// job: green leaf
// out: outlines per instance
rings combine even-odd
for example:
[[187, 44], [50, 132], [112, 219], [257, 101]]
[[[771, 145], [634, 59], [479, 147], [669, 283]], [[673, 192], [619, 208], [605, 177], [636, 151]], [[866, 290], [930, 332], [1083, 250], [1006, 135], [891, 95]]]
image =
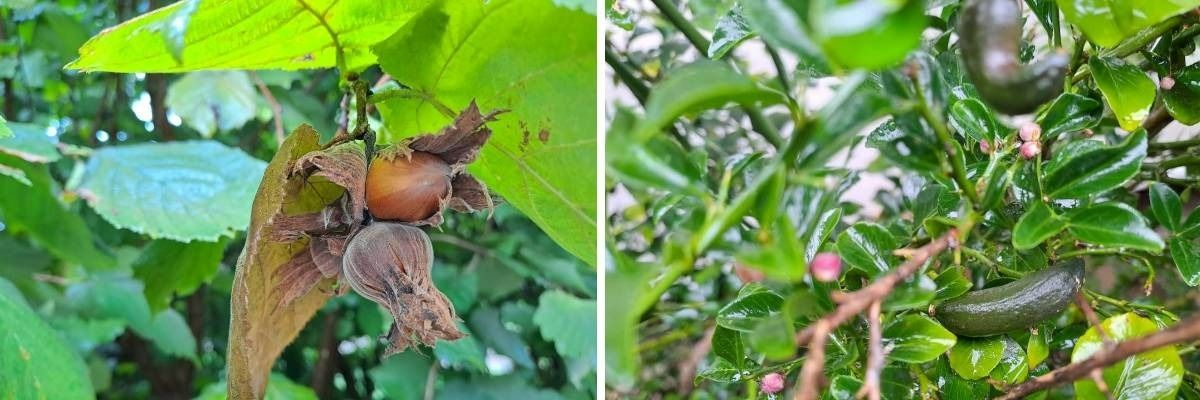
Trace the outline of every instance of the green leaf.
[[1186, 125], [1194, 125], [1200, 122], [1200, 64], [1192, 64], [1184, 68], [1173, 77], [1175, 84], [1172, 88], [1163, 90], [1163, 101], [1165, 107], [1172, 117]]
[[923, 274], [919, 274], [910, 277], [897, 285], [892, 292], [888, 294], [883, 304], [884, 309], [890, 311], [910, 309], [921, 309], [925, 307], [936, 298], [937, 285], [934, 280]]
[[[177, 72], [218, 69], [279, 69], [290, 70], [338, 67], [343, 73], [359, 70], [376, 62], [367, 48], [398, 29], [428, 5], [429, 1], [417, 0], [384, 4], [363, 0], [284, 2], [255, 0], [242, 3], [201, 2], [193, 6], [192, 1], [179, 1], [103, 31], [89, 40], [79, 49], [80, 57], [65, 67], [87, 71], [127, 72]], [[188, 7], [196, 7], [193, 13], [179, 12]], [[182, 35], [182, 50], [178, 45], [177, 35]], [[339, 51], [344, 59], [344, 69], [340, 64]]]
[[152, 342], [155, 346], [166, 354], [195, 360], [197, 348], [196, 341], [187, 323], [181, 314], [173, 309], [167, 309], [153, 316], [148, 326], [130, 326], [134, 331]]
[[0, 139], [5, 139], [13, 136], [14, 135], [11, 129], [8, 125], [8, 121], [0, 114]]
[[784, 300], [781, 296], [758, 284], [748, 284], [741, 289], [735, 299], [720, 309], [716, 318], [717, 325], [741, 332], [752, 332], [760, 320], [773, 316], [781, 310]]
[[712, 347], [714, 354], [739, 368], [744, 367], [745, 357], [745, 350], [742, 338], [742, 333], [722, 326], [715, 327], [712, 342]]
[[971, 282], [967, 279], [961, 268], [947, 268], [940, 273], [935, 280], [937, 285], [937, 289], [934, 301], [942, 301], [952, 299], [962, 295], [969, 291], [972, 286]]
[[608, 268], [604, 278], [606, 293], [627, 293], [623, 296], [605, 295], [604, 334], [605, 352], [606, 384], [618, 389], [632, 390], [638, 380], [640, 357], [638, 351], [638, 322], [641, 316], [641, 311], [635, 311], [650, 282], [659, 272], [655, 269], [629, 260], [624, 254], [610, 250], [605, 256], [617, 268]]
[[471, 373], [480, 373], [488, 371], [484, 360], [486, 356], [484, 347], [463, 324], [458, 323], [460, 330], [468, 336], [452, 341], [438, 340], [434, 348], [434, 354], [440, 363], [451, 368], [465, 371]]
[[596, 169], [591, 167], [596, 164], [596, 17], [587, 13], [570, 10], [543, 0], [500, 0], [483, 3], [475, 1], [440, 1], [373, 49], [384, 71], [426, 97], [388, 100], [378, 105], [385, 124], [380, 138], [388, 142], [420, 133], [437, 131], [451, 121], [427, 100], [432, 98], [459, 111], [474, 99], [482, 110], [502, 108], [512, 110], [488, 125], [494, 133], [470, 171], [538, 225], [560, 246], [591, 265], [596, 265]]
[[1126, 63], [1123, 59], [1096, 57], [1090, 59], [1088, 63], [1095, 81], [1115, 115], [1122, 129], [1129, 131], [1136, 130], [1147, 116], [1156, 96], [1157, 88], [1153, 80], [1135, 65]]
[[756, 244], [748, 246], [736, 255], [738, 262], [763, 272], [766, 277], [777, 280], [788, 282], [799, 282], [805, 277], [807, 270], [804, 255], [800, 253], [801, 249], [800, 243], [795, 236], [795, 229], [789, 219], [785, 217], [774, 223], [770, 242]]
[[742, 14], [740, 5], [737, 5], [719, 20], [714, 30], [712, 37], [712, 42], [708, 49], [708, 58], [716, 60], [723, 58], [729, 52], [736, 48], [739, 44], [753, 36], [754, 32], [751, 30]]
[[695, 379], [697, 383], [703, 380], [708, 380], [716, 382], [727, 383], [737, 382], [743, 379], [743, 375], [741, 370], [723, 359], [717, 359], [710, 367], [700, 372]]
[[891, 254], [899, 245], [898, 241], [882, 226], [870, 223], [861, 222], [855, 224], [839, 234], [837, 241], [838, 252], [844, 261], [852, 268], [861, 270], [872, 277], [889, 270], [895, 262], [895, 257]]
[[53, 138], [47, 135], [45, 127], [32, 124], [10, 122], [7, 127], [10, 134], [7, 138], [0, 134], [0, 153], [6, 153], [20, 158], [26, 161], [36, 163], [45, 163], [57, 161], [61, 158]]
[[979, 379], [987, 376], [1000, 362], [1004, 355], [1005, 343], [1001, 336], [990, 338], [960, 338], [949, 353], [950, 366], [960, 376], [969, 380]]
[[840, 375], [833, 378], [828, 389], [828, 397], [834, 400], [852, 400], [856, 399], [856, 394], [860, 389], [863, 383], [862, 381], [852, 376], [846, 375]]
[[175, 81], [169, 86], [166, 98], [166, 103], [172, 112], [176, 113], [184, 122], [207, 138], [211, 138], [217, 131], [224, 132], [239, 128], [256, 116], [256, 101], [258, 94], [247, 73], [243, 71], [205, 71], [190, 73]]
[[498, 310], [491, 307], [484, 307], [472, 311], [468, 319], [469, 326], [478, 336], [483, 343], [497, 352], [511, 358], [516, 365], [527, 368], [534, 368], [535, 364], [531, 357], [529, 348], [518, 334], [505, 327]]
[[1027, 364], [1030, 369], [1036, 367], [1048, 358], [1051, 338], [1050, 331], [1051, 327], [1043, 325], [1040, 329], [1030, 335], [1027, 345]]
[[88, 280], [69, 286], [65, 293], [67, 303], [82, 315], [100, 319], [120, 319], [139, 335], [149, 340], [164, 353], [193, 359], [196, 351], [195, 339], [182, 316], [172, 309], [153, 314], [143, 294], [143, 284], [121, 272], [96, 274]]
[[0, 295], [0, 391], [6, 398], [21, 399], [95, 399], [94, 392], [84, 364], [77, 354], [36, 314], [28, 307], [7, 296]]
[[419, 400], [424, 399], [425, 387], [430, 368], [433, 363], [428, 357], [415, 352], [404, 352], [383, 359], [379, 365], [371, 369], [369, 373], [377, 388], [384, 393], [386, 398], [400, 400]]
[[935, 385], [940, 393], [941, 397], [947, 399], [982, 399], [987, 398], [990, 391], [989, 385], [983, 380], [970, 380], [962, 378], [952, 367], [952, 362], [945, 358], [939, 358], [933, 370], [933, 376]]
[[878, 149], [883, 156], [900, 167], [925, 172], [940, 171], [940, 165], [935, 152], [944, 151], [935, 144], [935, 140], [928, 130], [924, 123], [905, 116], [900, 120], [895, 118], [887, 120], [868, 135], [867, 140], [867, 147]]
[[967, 98], [956, 102], [949, 109], [949, 122], [953, 128], [975, 142], [986, 140], [991, 141], [1003, 135], [1007, 129], [997, 121], [993, 112], [979, 100], [974, 98]]
[[[317, 400], [317, 396], [306, 386], [294, 383], [281, 373], [271, 373], [264, 394], [263, 400]], [[228, 385], [226, 381], [221, 381], [207, 386], [195, 400], [226, 400], [228, 393]], [[402, 356], [398, 355], [387, 360], [393, 360]], [[424, 384], [423, 376], [419, 383]], [[400, 399], [406, 399], [403, 397], [390, 397]], [[377, 384], [382, 380], [376, 379]]]
[[[1063, 151], [1055, 152], [1054, 159], [1044, 172], [1043, 185], [1047, 190], [1046, 195], [1056, 199], [1067, 198], [1082, 198], [1118, 187], [1136, 175], [1140, 169], [1141, 163], [1146, 156], [1147, 146], [1145, 131], [1139, 129], [1128, 136], [1125, 141], [1113, 146], [1094, 146], [1082, 151]], [[1086, 141], [1072, 143], [1088, 143]]]
[[560, 291], [555, 290], [543, 293], [539, 298], [538, 308], [534, 316], [534, 321], [538, 326], [543, 337], [555, 343], [558, 354], [588, 360], [594, 360], [596, 356], [596, 305], [595, 300], [581, 299]]
[[1147, 251], [1153, 253], [1161, 252], [1165, 245], [1156, 232], [1149, 228], [1145, 219], [1138, 211], [1123, 203], [1109, 202], [1077, 209], [1067, 216], [1069, 222], [1068, 229], [1071, 234], [1084, 241], [1094, 244], [1109, 247], [1118, 248], [1123, 247]]
[[764, 0], [756, 1], [739, 2], [744, 10], [744, 15], [750, 25], [766, 42], [775, 46], [789, 50], [797, 54], [802, 60], [806, 60], [820, 70], [828, 70], [823, 54], [808, 31], [807, 18], [810, 14], [806, 3], [800, 3], [787, 0]]
[[932, 361], [956, 345], [956, 337], [934, 320], [922, 314], [908, 313], [887, 322], [882, 333], [884, 345], [893, 348], [886, 356], [890, 359], [912, 364], [918, 364]]
[[1061, 134], [1080, 131], [1098, 126], [1104, 110], [1101, 103], [1091, 98], [1072, 93], [1062, 93], [1051, 104], [1040, 112], [1036, 120], [1042, 129], [1042, 141], [1054, 140]]
[[837, 225], [841, 218], [842, 212], [842, 208], [835, 208], [824, 211], [818, 218], [815, 226], [808, 239], [805, 249], [804, 255], [806, 263], [811, 261]]
[[1182, 216], [1182, 211], [1181, 200], [1178, 194], [1167, 185], [1159, 182], [1153, 182], [1149, 188], [1150, 206], [1152, 214], [1159, 223], [1173, 232], [1178, 232], [1182, 226], [1181, 220]]
[[812, 29], [829, 59], [842, 66], [849, 68], [878, 69], [893, 66], [904, 60], [908, 53], [920, 44], [921, 34], [926, 27], [925, 0], [890, 1], [882, 0], [858, 0], [851, 2], [835, 0], [816, 0], [809, 3]]
[[[1184, 371], [1176, 346], [1171, 345], [1136, 354], [1115, 363], [1103, 369], [1102, 375], [1114, 399], [1121, 400], [1141, 399], [1150, 400], [1174, 399], [1181, 382]], [[1152, 321], [1132, 313], [1126, 313], [1107, 318], [1101, 325], [1111, 339], [1120, 342], [1155, 333], [1162, 329]], [[1076, 341], [1071, 357], [1071, 363], [1080, 363], [1105, 347], [1095, 327], [1091, 327]], [[1105, 397], [1090, 379], [1082, 379], [1074, 383], [1076, 394], [1082, 399], [1104, 399]]]
[[654, 86], [645, 106], [645, 117], [634, 126], [633, 135], [636, 140], [643, 141], [656, 134], [679, 117], [693, 112], [722, 107], [730, 103], [749, 104], [762, 103], [766, 105], [780, 103], [784, 100], [779, 94], [762, 88], [752, 79], [735, 71], [726, 64], [713, 61], [700, 61], [668, 72], [667, 78], [660, 83]]
[[1172, 237], [1169, 241], [1169, 252], [1184, 282], [1193, 287], [1200, 285], [1200, 248], [1191, 240], [1180, 237]]
[[776, 361], [785, 361], [793, 358], [796, 350], [794, 341], [795, 331], [789, 318], [780, 318], [766, 318], [758, 321], [753, 331], [745, 335], [746, 340], [755, 353], [763, 355], [767, 360]]
[[59, 259], [91, 268], [108, 268], [115, 265], [115, 259], [94, 245], [92, 235], [83, 219], [76, 213], [69, 210], [54, 193], [57, 189], [56, 184], [51, 177], [47, 166], [31, 164], [7, 155], [0, 154], [0, 163], [16, 167], [29, 179], [31, 186], [9, 179], [0, 179], [0, 212], [10, 232], [25, 232], [37, 243]]
[[184, 296], [191, 293], [202, 284], [209, 281], [216, 273], [229, 240], [222, 239], [216, 242], [202, 242], [184, 243], [168, 240], [157, 240], [149, 244], [132, 266], [134, 276], [145, 283], [144, 294], [147, 301], [152, 310], [157, 311], [166, 308], [174, 295]]
[[1200, 6], [1200, 0], [1163, 0], [1147, 1], [1125, 0], [1056, 0], [1067, 20], [1081, 29], [1092, 42], [1104, 47], [1112, 47], [1127, 37], [1131, 36], [1141, 30], [1169, 18]]
[[989, 374], [992, 380], [1003, 383], [1005, 385], [1013, 385], [1022, 382], [1028, 377], [1029, 367], [1025, 350], [1014, 340], [1004, 335], [1003, 340], [1004, 349], [999, 363]]
[[153, 143], [108, 147], [96, 151], [89, 161], [78, 191], [98, 213], [115, 226], [156, 237], [186, 242], [193, 240], [214, 241], [246, 228], [249, 222], [250, 206], [266, 164], [238, 150], [213, 141], [187, 142]]
[[1057, 234], [1067, 227], [1067, 220], [1053, 212], [1045, 202], [1035, 199], [1027, 204], [1026, 212], [1019, 219], [1013, 229], [1012, 238], [1013, 245], [1016, 249], [1023, 250], [1033, 248]]

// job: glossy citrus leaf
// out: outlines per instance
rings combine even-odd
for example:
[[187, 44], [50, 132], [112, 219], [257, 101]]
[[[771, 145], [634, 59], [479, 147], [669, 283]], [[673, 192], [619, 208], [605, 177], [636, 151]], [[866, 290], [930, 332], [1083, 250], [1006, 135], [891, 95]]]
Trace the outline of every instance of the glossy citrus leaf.
[[1150, 108], [1154, 101], [1157, 91], [1157, 87], [1151, 78], [1135, 65], [1127, 63], [1122, 59], [1094, 57], [1088, 63], [1095, 81], [1103, 94], [1106, 101], [1116, 116], [1121, 128], [1127, 131], [1134, 131], [1149, 114]]
[[758, 284], [748, 284], [740, 290], [737, 297], [720, 309], [715, 322], [720, 326], [742, 332], [752, 332], [759, 321], [780, 312], [785, 298]]
[[[1106, 367], [1102, 372], [1103, 377], [1114, 400], [1159, 400], [1174, 399], [1182, 380], [1184, 371], [1180, 357], [1175, 346], [1166, 346], [1145, 352], [1139, 353]], [[1120, 342], [1155, 333], [1162, 329], [1152, 321], [1132, 313], [1126, 313], [1107, 318], [1101, 324], [1110, 339]], [[1095, 327], [1091, 327], [1076, 342], [1071, 355], [1071, 363], [1081, 362], [1105, 347]], [[1093, 400], [1106, 398], [1090, 379], [1081, 379], [1074, 383], [1077, 396], [1082, 399]]]
[[1004, 335], [1003, 339], [1004, 349], [999, 363], [989, 374], [991, 379], [1006, 385], [1013, 385], [1022, 382], [1028, 377], [1029, 367], [1025, 350], [1014, 340]]
[[[1092, 146], [1080, 151], [1059, 151], [1054, 153], [1054, 160], [1044, 169], [1043, 186], [1047, 191], [1046, 195], [1052, 198], [1082, 198], [1116, 188], [1135, 176], [1139, 171], [1147, 150], [1146, 133], [1140, 129], [1131, 134], [1121, 143], [1111, 146]], [[1089, 143], [1087, 140], [1073, 143]]]
[[1146, 220], [1138, 211], [1123, 203], [1109, 202], [1077, 209], [1067, 216], [1069, 222], [1068, 229], [1071, 234], [1084, 241], [1101, 246], [1117, 248], [1131, 248], [1156, 253], [1160, 252], [1166, 246], [1157, 233], [1148, 226]]
[[1156, 181], [1149, 186], [1150, 208], [1153, 216], [1163, 226], [1172, 231], [1179, 231], [1182, 226], [1182, 209], [1181, 200], [1178, 194], [1167, 185]]
[[1012, 238], [1013, 245], [1016, 249], [1023, 250], [1033, 248], [1057, 234], [1067, 227], [1067, 220], [1053, 212], [1046, 203], [1036, 199], [1027, 204], [1027, 209], [1017, 222], [1013, 229]]
[[982, 379], [976, 380], [970, 380], [961, 376], [952, 367], [953, 361], [946, 357], [938, 359], [930, 377], [942, 398], [951, 399], [982, 399], [987, 398], [990, 390], [989, 386], [986, 381]]
[[596, 16], [541, 0], [502, 0], [498, 1], [439, 1], [373, 49], [383, 70], [421, 96], [417, 98], [396, 98], [378, 103], [385, 127], [380, 138], [387, 142], [440, 129], [451, 120], [434, 106], [438, 102], [454, 110], [462, 110], [474, 99], [482, 110], [511, 109], [489, 125], [494, 132], [477, 161], [470, 166], [471, 172], [542, 228], [556, 243], [589, 264], [596, 264], [596, 173], [595, 166], [596, 153]]
[[955, 345], [956, 337], [934, 320], [922, 314], [908, 313], [886, 322], [882, 335], [884, 345], [893, 348], [886, 356], [892, 360], [916, 364], [932, 361]]
[[429, 0], [389, 0], [384, 2], [360, 0], [314, 0], [298, 1], [242, 0], [211, 1], [185, 0], [150, 12], [104, 31], [87, 41], [79, 50], [80, 57], [65, 67], [87, 71], [123, 72], [177, 72], [220, 69], [281, 69], [288, 70], [339, 67], [338, 55], [341, 50], [346, 71], [356, 71], [374, 63], [376, 59], [369, 47], [396, 30], [428, 4]]
[[150, 143], [101, 148], [88, 161], [85, 173], [77, 190], [98, 213], [115, 226], [146, 234], [153, 238], [162, 238], [185, 242], [194, 240], [213, 241], [246, 228], [250, 218], [250, 204], [266, 164], [240, 151], [214, 141]]
[[750, 28], [742, 14], [740, 5], [733, 8], [724, 16], [719, 20], [712, 35], [712, 42], [708, 50], [707, 58], [714, 59], [721, 59], [729, 52], [736, 48], [742, 42], [752, 37], [754, 33]]
[[949, 111], [949, 123], [960, 133], [975, 142], [986, 140], [991, 141], [997, 138], [1003, 137], [1008, 130], [995, 118], [995, 114], [976, 98], [967, 98], [954, 102]]
[[1191, 64], [1172, 77], [1176, 84], [1171, 88], [1162, 90], [1164, 105], [1170, 114], [1178, 121], [1186, 125], [1194, 125], [1200, 122], [1200, 64]]
[[1169, 241], [1169, 251], [1172, 259], [1185, 283], [1194, 287], [1200, 284], [1200, 248], [1194, 241], [1180, 237], [1172, 237]]
[[1040, 112], [1036, 121], [1042, 129], [1043, 141], [1056, 139], [1061, 134], [1081, 131], [1092, 128], [1099, 124], [1104, 109], [1101, 103], [1091, 98], [1072, 93], [1064, 93], [1059, 96], [1047, 107]]
[[979, 379], [989, 375], [1000, 363], [1004, 355], [1005, 345], [1003, 337], [992, 337], [990, 338], [960, 338], [949, 353], [949, 360], [951, 368], [960, 376], [969, 380]]
[[892, 253], [900, 245], [893, 235], [880, 225], [868, 223], [857, 223], [840, 233], [837, 240], [837, 249], [844, 262], [853, 268], [861, 270], [872, 276], [888, 271], [896, 260]]
[[8, 296], [0, 295], [0, 396], [15, 399], [61, 399], [65, 400], [94, 399], [95, 395], [85, 365], [76, 353], [29, 307]]
[[1182, 13], [1200, 6], [1199, 0], [1056, 0], [1067, 20], [1081, 29], [1092, 42], [1104, 47], [1111, 47], [1142, 29], [1165, 20], [1174, 15]]
[[741, 332], [720, 326], [717, 326], [714, 331], [712, 342], [713, 353], [740, 368], [744, 366], [745, 358], [745, 347], [743, 343]]
[[838, 400], [852, 400], [856, 398], [855, 394], [859, 391], [862, 385], [862, 381], [850, 375], [838, 375], [832, 379], [828, 392], [829, 399]]
[[952, 299], [962, 295], [969, 291], [972, 286], [971, 282], [967, 279], [961, 268], [945, 268], [934, 280], [937, 285], [937, 290], [934, 300], [939, 301]]

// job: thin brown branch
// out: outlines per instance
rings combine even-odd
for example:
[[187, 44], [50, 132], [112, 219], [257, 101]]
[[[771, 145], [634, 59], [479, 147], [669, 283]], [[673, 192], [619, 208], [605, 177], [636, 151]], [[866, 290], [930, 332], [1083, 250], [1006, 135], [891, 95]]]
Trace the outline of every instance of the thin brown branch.
[[879, 278], [869, 286], [846, 295], [845, 300], [836, 309], [796, 335], [795, 341], [797, 346], [808, 344], [808, 353], [801, 374], [800, 386], [793, 400], [813, 400], [817, 398], [819, 382], [824, 363], [824, 345], [828, 334], [835, 328], [855, 316], [861, 313], [874, 303], [880, 301], [890, 293], [896, 285], [915, 273], [931, 258], [945, 250], [951, 240], [955, 240], [953, 232], [940, 237], [920, 248], [906, 253], [911, 255], [909, 260]]
[[865, 397], [869, 400], [881, 400], [880, 378], [884, 364], [884, 350], [882, 344], [882, 330], [880, 317], [881, 311], [881, 300], [877, 300], [870, 305], [868, 313], [869, 337], [869, 353], [863, 386], [856, 395], [857, 399]]
[[1090, 305], [1083, 292], [1077, 292], [1075, 296], [1075, 301], [1076, 305], [1081, 311], [1091, 326], [1095, 327], [1099, 336], [1106, 345], [1111, 345], [1115, 344], [1102, 325], [1100, 320], [1094, 310]]
[[694, 386], [693, 380], [694, 380], [698, 366], [705, 358], [710, 351], [712, 346], [712, 341], [716, 326], [714, 325], [707, 328], [704, 335], [700, 341], [696, 343], [687, 356], [678, 366], [677, 383], [677, 392], [685, 396], [691, 393]]
[[283, 124], [282, 113], [282, 109], [280, 104], [269, 89], [263, 80], [257, 74], [252, 71], [250, 74], [256, 86], [267, 102], [272, 112], [274, 125], [274, 134], [278, 144], [282, 144], [285, 139], [285, 130]]
[[1047, 374], [1028, 381], [1012, 389], [1003, 395], [996, 398], [996, 400], [1006, 400], [1022, 398], [1037, 391], [1084, 378], [1094, 370], [1101, 369], [1134, 355], [1161, 347], [1200, 339], [1200, 316], [1193, 316], [1169, 328], [1157, 333], [1120, 343], [1110, 348], [1104, 348], [1085, 360], [1056, 369]]
[[436, 383], [439, 372], [439, 363], [432, 363], [427, 374], [423, 396], [423, 400], [433, 400], [434, 398]]

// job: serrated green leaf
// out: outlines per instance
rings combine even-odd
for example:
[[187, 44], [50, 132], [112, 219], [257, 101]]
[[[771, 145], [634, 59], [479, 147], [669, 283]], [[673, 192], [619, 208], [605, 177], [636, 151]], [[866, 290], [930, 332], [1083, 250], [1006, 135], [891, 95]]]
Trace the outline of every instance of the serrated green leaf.
[[582, 299], [557, 290], [543, 293], [539, 298], [538, 308], [534, 316], [534, 321], [538, 326], [543, 337], [555, 343], [555, 347], [560, 355], [589, 360], [594, 360], [596, 355], [596, 300]]
[[990, 338], [959, 338], [957, 343], [950, 350], [948, 357], [951, 368], [960, 376], [965, 379], [972, 380], [979, 379], [989, 375], [994, 368], [999, 364], [1004, 355], [1005, 345], [1002, 337], [994, 337]]
[[6, 153], [20, 158], [26, 161], [36, 163], [45, 163], [57, 161], [61, 158], [60, 154], [55, 144], [57, 140], [47, 135], [45, 127], [32, 124], [10, 122], [7, 127], [10, 134], [7, 138], [0, 134], [0, 153]]
[[941, 324], [925, 315], [911, 313], [902, 315], [886, 323], [882, 334], [884, 345], [893, 348], [886, 356], [890, 359], [912, 364], [918, 364], [932, 361], [954, 346], [957, 337], [944, 328]]
[[427, 376], [433, 360], [416, 352], [405, 352], [383, 359], [378, 366], [371, 368], [369, 374], [378, 389], [385, 393], [387, 399], [406, 400], [423, 400]]
[[41, 318], [26, 306], [6, 296], [0, 295], [0, 394], [15, 399], [56, 399], [71, 400], [96, 398], [83, 362]]
[[1152, 213], [1157, 221], [1162, 225], [1172, 231], [1176, 232], [1180, 230], [1182, 226], [1182, 209], [1181, 200], [1178, 194], [1167, 185], [1159, 182], [1154, 182], [1149, 186], [1150, 208]]
[[727, 304], [718, 311], [716, 323], [720, 326], [743, 332], [752, 332], [759, 321], [772, 316], [780, 311], [785, 298], [758, 284], [748, 284], [739, 291], [737, 298]]
[[167, 90], [166, 105], [189, 126], [209, 138], [219, 131], [224, 132], [239, 128], [256, 115], [256, 100], [258, 95], [247, 73], [243, 71], [204, 71], [189, 73], [171, 83]]
[[1157, 90], [1155, 83], [1140, 69], [1135, 65], [1126, 63], [1124, 60], [1099, 57], [1094, 57], [1089, 60], [1088, 64], [1095, 80], [1109, 106], [1113, 111], [1122, 129], [1132, 131], [1138, 128], [1148, 115], [1155, 98]]
[[[1115, 363], [1103, 369], [1102, 375], [1114, 400], [1158, 400], [1175, 399], [1176, 393], [1182, 382], [1184, 371], [1180, 357], [1175, 346], [1171, 345], [1136, 354]], [[1107, 318], [1101, 324], [1109, 338], [1118, 342], [1129, 340], [1158, 332], [1162, 329], [1152, 321], [1132, 313], [1126, 313]], [[1076, 342], [1071, 355], [1071, 363], [1082, 362], [1106, 346], [1094, 326], [1087, 330]], [[1089, 379], [1075, 381], [1074, 385], [1078, 398], [1087, 400], [1106, 399], [1105, 395], [1100, 392], [1093, 381]]]
[[[68, 64], [66, 68], [87, 71], [126, 72], [177, 72], [219, 69], [280, 69], [289, 70], [339, 67], [338, 50], [342, 50], [346, 72], [358, 70], [376, 62], [368, 48], [397, 29], [428, 5], [429, 1], [421, 0], [379, 2], [362, 0], [312, 0], [301, 2], [282, 2], [266, 0], [249, 0], [241, 2], [221, 2], [201, 1], [198, 5], [183, 1], [155, 10], [103, 31], [86, 42], [79, 50], [80, 57]], [[182, 49], [178, 51], [180, 40], [170, 37], [182, 30]], [[197, 7], [191, 14], [181, 13], [186, 7]], [[183, 30], [177, 24], [186, 24]]]
[[135, 332], [149, 340], [159, 349], [169, 355], [196, 360], [196, 341], [186, 321], [181, 314], [173, 309], [166, 309], [154, 315], [149, 324], [145, 326], [132, 326]]
[[1176, 15], [1200, 6], [1200, 0], [1165, 0], [1153, 1], [1119, 0], [1056, 0], [1067, 20], [1081, 29], [1092, 42], [1104, 47], [1112, 47], [1127, 37], [1131, 36], [1143, 29]]
[[25, 232], [37, 243], [59, 259], [91, 268], [103, 269], [115, 266], [115, 259], [94, 245], [92, 234], [83, 219], [65, 207], [54, 193], [57, 189], [47, 166], [31, 164], [12, 156], [0, 154], [0, 163], [18, 168], [31, 181], [32, 187], [10, 179], [0, 179], [0, 212], [8, 228], [14, 232]]
[[372, 48], [385, 72], [426, 97], [388, 100], [378, 104], [385, 126], [379, 137], [386, 142], [440, 129], [451, 121], [427, 100], [433, 98], [455, 110], [462, 110], [474, 99], [482, 110], [511, 109], [488, 125], [494, 133], [469, 170], [538, 225], [563, 248], [591, 265], [596, 265], [596, 156], [596, 16], [564, 8], [543, 0], [500, 0], [487, 2], [439, 1], [390, 37]]
[[223, 239], [216, 242], [202, 242], [184, 243], [168, 240], [157, 240], [149, 244], [132, 266], [134, 275], [145, 284], [144, 292], [146, 299], [152, 310], [157, 311], [166, 308], [174, 294], [182, 296], [190, 294], [203, 283], [209, 281], [216, 273], [229, 240]]
[[899, 245], [898, 241], [882, 226], [869, 223], [857, 223], [838, 235], [837, 244], [838, 253], [850, 267], [861, 270], [872, 276], [888, 271], [895, 262], [895, 257], [891, 254]]
[[[1047, 166], [1043, 179], [1043, 186], [1047, 191], [1046, 195], [1056, 199], [1067, 198], [1082, 198], [1118, 187], [1136, 175], [1140, 169], [1142, 161], [1146, 157], [1147, 145], [1145, 131], [1139, 129], [1128, 136], [1124, 142], [1111, 146], [1093, 146], [1081, 151], [1056, 151], [1053, 160]], [[1088, 141], [1072, 142], [1073, 143], [1088, 143]]]
[[96, 151], [89, 161], [78, 191], [98, 213], [115, 226], [146, 234], [154, 238], [162, 238], [186, 242], [193, 240], [213, 241], [245, 229], [249, 222], [250, 206], [266, 164], [238, 150], [213, 141], [186, 142], [153, 143], [108, 147]]
[[485, 361], [486, 353], [484, 346], [479, 342], [463, 324], [459, 323], [459, 329], [468, 336], [452, 341], [438, 340], [434, 348], [434, 354], [439, 362], [452, 368], [475, 373], [480, 373], [488, 371]]
[[1156, 232], [1149, 228], [1144, 218], [1138, 211], [1123, 203], [1110, 202], [1077, 209], [1067, 216], [1069, 222], [1068, 229], [1071, 234], [1084, 241], [1098, 245], [1116, 248], [1124, 247], [1147, 251], [1153, 253], [1161, 252], [1165, 245]]
[[1023, 250], [1033, 248], [1067, 228], [1067, 220], [1053, 212], [1046, 203], [1036, 199], [1028, 203], [1026, 211], [1017, 222], [1013, 229], [1012, 238], [1013, 245], [1016, 249]]

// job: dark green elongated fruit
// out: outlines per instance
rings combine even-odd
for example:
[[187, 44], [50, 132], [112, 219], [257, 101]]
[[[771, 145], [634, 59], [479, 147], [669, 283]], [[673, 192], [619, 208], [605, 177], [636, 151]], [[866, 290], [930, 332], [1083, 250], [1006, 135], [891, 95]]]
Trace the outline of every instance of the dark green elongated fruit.
[[1029, 113], [1041, 105], [1055, 98], [1063, 89], [1069, 58], [1064, 52], [1056, 51], [1035, 64], [1023, 65], [1018, 55], [1021, 39], [1021, 0], [966, 0], [961, 12], [959, 27], [959, 46], [968, 77], [975, 86], [983, 100], [998, 111], [1012, 115]]
[[1083, 278], [1083, 262], [1077, 258], [1037, 272], [1029, 274], [1016, 281], [1004, 285], [972, 292], [946, 302], [936, 308], [936, 318], [950, 331], [960, 336], [975, 337], [984, 337], [1027, 328], [1061, 313], [1072, 300], [1081, 287]]

